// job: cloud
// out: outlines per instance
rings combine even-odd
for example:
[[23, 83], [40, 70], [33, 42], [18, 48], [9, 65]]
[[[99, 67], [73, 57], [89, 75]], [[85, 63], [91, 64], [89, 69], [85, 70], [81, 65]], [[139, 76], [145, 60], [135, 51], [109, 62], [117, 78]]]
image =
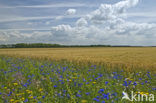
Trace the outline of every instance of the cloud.
[[85, 17], [94, 23], [102, 23], [108, 21], [113, 21], [111, 20], [116, 21], [120, 21], [122, 17], [123, 19], [125, 16], [124, 14], [128, 8], [135, 6], [138, 2], [140, 0], [123, 0], [125, 1], [121, 1], [113, 5], [109, 4], [101, 4], [99, 8], [96, 10], [87, 15], [87, 17]]
[[81, 19], [77, 20], [76, 25], [79, 27], [88, 25], [88, 22], [83, 18], [79, 18]]
[[[71, 18], [75, 17], [73, 16], [76, 12], [76, 9], [68, 9], [65, 13], [64, 15], [58, 16], [54, 19], [57, 20], [61, 20], [67, 17]], [[78, 15], [77, 16], [78, 18]]]
[[[86, 4], [78, 3], [57, 3], [59, 4], [55, 4], [41, 5], [29, 5], [15, 6], [5, 6], [1, 5], [0, 8], [9, 8], [7, 9], [16, 8], [63, 8], [67, 7], [65, 8], [70, 7], [83, 7], [88, 6]], [[91, 5], [94, 6], [96, 5]]]
[[74, 15], [76, 13], [76, 9], [69, 9], [66, 11], [66, 15]]
[[68, 15], [60, 16], [56, 16], [50, 15], [52, 16], [48, 16], [36, 17], [18, 17], [18, 16], [11, 18], [6, 18], [0, 19], [0, 23], [11, 22], [24, 21], [37, 20], [49, 20], [47, 19], [56, 20], [60, 20], [64, 18], [78, 18], [82, 16], [83, 15]]
[[49, 19], [53, 19], [57, 16], [44, 16], [42, 17], [20, 17], [8, 18], [4, 19], [6, 18], [0, 20], [0, 23], [7, 22], [21, 21], [27, 21], [32, 20], [36, 20]]
[[54, 19], [56, 20], [60, 20], [64, 18], [64, 16], [58, 16]]
[[[123, 0], [119, 2], [114, 4], [101, 4], [96, 10], [92, 11], [92, 12], [80, 17], [79, 19], [75, 21], [75, 23], [71, 25], [69, 24], [61, 24], [56, 26], [52, 26], [51, 31], [38, 32], [40, 31], [33, 32], [28, 34], [25, 33], [22, 35], [17, 32], [15, 34], [11, 34], [7, 33], [10, 35], [16, 35], [17, 38], [22, 38], [21, 41], [26, 41], [33, 42], [40, 41], [53, 43], [70, 44], [101, 44], [122, 45], [156, 45], [156, 40], [155, 42], [156, 34], [156, 25], [155, 23], [151, 24], [147, 23], [138, 23], [126, 20], [127, 10], [135, 6], [139, 3], [139, 0]], [[10, 41], [14, 39], [10, 39], [6, 36], [8, 36], [6, 32], [2, 39], [4, 39]], [[25, 36], [23, 35], [28, 35], [30, 36]], [[25, 37], [27, 39], [22, 39]], [[72, 14], [74, 13], [70, 13], [68, 14]]]
[[[69, 25], [63, 25], [63, 28], [71, 28], [69, 29], [56, 29], [61, 27], [59, 26], [52, 27], [52, 34], [55, 35], [55, 38], [61, 37], [65, 36], [65, 38], [71, 38], [69, 39], [63, 39], [69, 42], [83, 44], [83, 43], [92, 44], [114, 44], [118, 45], [122, 44], [137, 45], [152, 45], [152, 44], [156, 45], [156, 43], [153, 39], [156, 35], [156, 26], [155, 24], [141, 23], [137, 23], [129, 21], [126, 21], [126, 15], [127, 9], [128, 9], [135, 6], [139, 3], [139, 0], [124, 0], [114, 4], [101, 4], [99, 8], [88, 14], [85, 15], [87, 16], [82, 17], [75, 22], [75, 26], [74, 27]], [[148, 40], [153, 40], [148, 42], [148, 44], [146, 44]]]

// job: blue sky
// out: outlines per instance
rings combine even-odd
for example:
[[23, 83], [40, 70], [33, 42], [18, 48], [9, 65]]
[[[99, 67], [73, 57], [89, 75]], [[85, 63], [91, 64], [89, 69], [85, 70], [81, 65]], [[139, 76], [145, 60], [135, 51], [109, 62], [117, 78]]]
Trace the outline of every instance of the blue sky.
[[17, 43], [25, 42], [26, 43], [42, 42], [47, 43], [72, 44], [100, 44], [123, 45], [156, 45], [156, 10], [156, 0], [67, 0], [22, 0], [0, 0], [0, 44]]

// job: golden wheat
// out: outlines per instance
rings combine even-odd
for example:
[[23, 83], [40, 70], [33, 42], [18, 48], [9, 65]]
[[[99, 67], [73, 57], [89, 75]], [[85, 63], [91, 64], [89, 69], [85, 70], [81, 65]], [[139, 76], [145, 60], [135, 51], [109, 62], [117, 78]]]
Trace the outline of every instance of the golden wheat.
[[81, 62], [100, 63], [104, 63], [112, 66], [113, 65], [120, 65], [135, 66], [147, 68], [156, 68], [156, 48], [152, 47], [108, 47], [104, 48], [100, 47], [96, 47], [92, 48], [30, 48], [12, 49], [0, 49], [0, 55], [4, 55], [20, 57], [30, 57], [40, 59], [44, 58], [48, 59], [57, 60], [61, 60], [74, 61]]

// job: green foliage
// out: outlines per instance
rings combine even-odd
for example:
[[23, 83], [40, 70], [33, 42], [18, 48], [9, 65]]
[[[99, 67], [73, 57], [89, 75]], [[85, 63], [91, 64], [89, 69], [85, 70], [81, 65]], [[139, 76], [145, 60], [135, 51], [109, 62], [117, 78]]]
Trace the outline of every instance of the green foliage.
[[49, 48], [64, 47], [110, 47], [110, 45], [67, 45], [53, 44], [38, 43], [20, 43], [16, 44], [12, 44], [4, 45], [0, 45], [0, 48]]

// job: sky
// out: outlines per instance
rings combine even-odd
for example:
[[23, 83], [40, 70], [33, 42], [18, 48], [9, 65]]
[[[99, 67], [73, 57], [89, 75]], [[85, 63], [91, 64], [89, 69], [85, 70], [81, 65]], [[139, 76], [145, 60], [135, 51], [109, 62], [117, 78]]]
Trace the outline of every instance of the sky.
[[69, 45], [88, 45], [92, 44], [121, 45], [126, 45], [156, 46], [156, 8], [155, 3], [156, 5], [156, 0], [0, 0], [0, 44], [30, 43], [55, 43]]

